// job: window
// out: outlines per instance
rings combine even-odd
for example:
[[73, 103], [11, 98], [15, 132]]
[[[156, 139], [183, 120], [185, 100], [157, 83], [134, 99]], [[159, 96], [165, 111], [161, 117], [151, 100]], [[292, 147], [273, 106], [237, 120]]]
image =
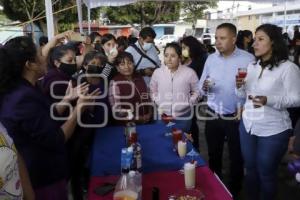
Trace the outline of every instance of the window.
[[164, 33], [165, 35], [170, 34], [174, 34], [174, 27], [165, 27], [164, 29]]
[[266, 13], [268, 14], [264, 14], [263, 17], [272, 17], [274, 15], [271, 13]]
[[300, 10], [295, 10], [294, 13], [296, 14], [300, 13]]
[[248, 16], [248, 20], [252, 20], [252, 16], [250, 16], [252, 15]]
[[277, 12], [276, 15], [284, 15], [284, 12]]

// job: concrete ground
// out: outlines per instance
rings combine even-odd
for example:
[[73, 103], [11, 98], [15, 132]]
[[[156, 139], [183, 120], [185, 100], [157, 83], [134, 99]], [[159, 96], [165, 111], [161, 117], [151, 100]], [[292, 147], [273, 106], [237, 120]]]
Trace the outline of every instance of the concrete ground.
[[[287, 154], [283, 159], [278, 171], [278, 196], [277, 200], [300, 200], [300, 183], [296, 183], [296, 182], [293, 176], [288, 173], [287, 169], [287, 165], [289, 158]], [[200, 153], [203, 158], [207, 161], [208, 161], [207, 145], [206, 144], [204, 132], [205, 128], [205, 122], [203, 121], [198, 121], [199, 131], [199, 135]], [[229, 163], [228, 161], [229, 159], [227, 146], [225, 145], [223, 160], [224, 178], [225, 178], [224, 182], [226, 182], [226, 176], [228, 176]], [[244, 191], [242, 191], [242, 196], [240, 200], [242, 200], [246, 199], [244, 196]]]

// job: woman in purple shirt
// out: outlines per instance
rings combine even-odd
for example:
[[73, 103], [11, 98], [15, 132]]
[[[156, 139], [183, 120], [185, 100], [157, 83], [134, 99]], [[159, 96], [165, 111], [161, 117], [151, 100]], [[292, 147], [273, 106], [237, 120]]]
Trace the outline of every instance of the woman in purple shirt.
[[[83, 84], [76, 88], [72, 88], [70, 83], [66, 95], [61, 102], [68, 103], [74, 99], [78, 98], [76, 107], [70, 113], [68, 120], [61, 125], [51, 118], [50, 113], [60, 114], [64, 112], [66, 106], [60, 102], [52, 107], [45, 97], [36, 86], [38, 79], [44, 75], [46, 71], [45, 59], [37, 53], [37, 50], [31, 38], [27, 37], [16, 37], [7, 42], [0, 50], [0, 120], [7, 129], [9, 135], [13, 138], [16, 148], [25, 161], [37, 200], [41, 199], [45, 200], [49, 199], [63, 200], [67, 199], [66, 174], [66, 170], [65, 143], [72, 135], [77, 122], [78, 114], [86, 108], [81, 106], [85, 103], [92, 101], [95, 95], [99, 94], [98, 90], [87, 95], [87, 85]], [[75, 91], [81, 92], [86, 98], [79, 98]]]
[[52, 48], [50, 51], [48, 58], [48, 72], [44, 77], [42, 81], [42, 87], [45, 94], [54, 102], [59, 101], [65, 94], [68, 84], [71, 79], [73, 74], [77, 71], [77, 66], [75, 60], [75, 51], [73, 47], [68, 45], [63, 45]]

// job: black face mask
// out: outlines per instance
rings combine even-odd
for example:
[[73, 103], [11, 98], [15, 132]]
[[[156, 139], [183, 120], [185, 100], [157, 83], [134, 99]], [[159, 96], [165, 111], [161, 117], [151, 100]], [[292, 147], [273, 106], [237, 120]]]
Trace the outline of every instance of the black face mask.
[[88, 65], [87, 68], [86, 72], [89, 74], [101, 74], [101, 73], [103, 69], [104, 68], [96, 65]]
[[59, 67], [60, 70], [67, 75], [71, 77], [77, 70], [77, 65], [75, 64], [71, 64], [61, 63], [61, 65]]

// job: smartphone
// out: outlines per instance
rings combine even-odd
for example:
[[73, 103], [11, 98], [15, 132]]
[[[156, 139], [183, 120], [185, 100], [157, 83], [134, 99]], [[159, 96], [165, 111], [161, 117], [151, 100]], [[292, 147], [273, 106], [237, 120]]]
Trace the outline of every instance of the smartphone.
[[94, 193], [101, 196], [105, 196], [107, 194], [111, 192], [115, 189], [115, 185], [117, 184], [111, 183], [103, 183], [102, 185], [98, 186], [94, 189]]
[[84, 42], [85, 40], [85, 36], [79, 33], [75, 33], [77, 32], [73, 33], [70, 35], [70, 41]]

